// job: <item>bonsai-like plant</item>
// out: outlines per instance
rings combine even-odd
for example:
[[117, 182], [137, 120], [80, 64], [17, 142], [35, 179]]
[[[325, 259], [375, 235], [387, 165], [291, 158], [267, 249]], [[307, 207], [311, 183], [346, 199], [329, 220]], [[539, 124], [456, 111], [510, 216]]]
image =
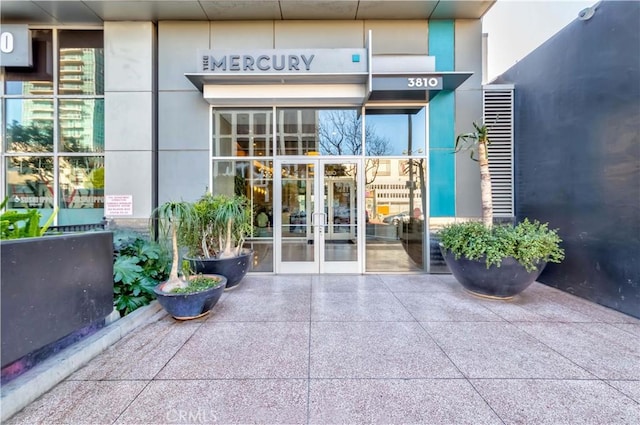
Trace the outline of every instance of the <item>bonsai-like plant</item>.
[[188, 248], [188, 255], [206, 258], [232, 258], [241, 254], [246, 235], [251, 233], [252, 229], [251, 222], [251, 210], [248, 199], [244, 196], [214, 195], [207, 193], [193, 205], [194, 213], [193, 227], [184, 228], [181, 234], [181, 239]]
[[493, 226], [493, 215], [491, 181], [488, 156], [489, 136], [489, 128], [484, 124], [480, 125], [473, 122], [474, 132], [457, 135], [454, 151], [471, 150], [471, 159], [480, 162], [480, 182], [482, 206], [482, 223], [472, 222], [455, 223], [444, 227], [439, 233], [442, 246], [458, 259], [462, 256], [470, 260], [485, 259], [487, 269], [492, 265], [499, 266], [504, 258], [512, 257], [529, 272], [535, 270], [540, 262], [560, 262], [564, 257], [564, 251], [559, 245], [561, 240], [556, 231], [549, 229], [547, 223], [543, 224], [537, 221], [531, 222], [527, 219], [515, 226]]
[[170, 236], [171, 240], [172, 262], [168, 280], [162, 288], [164, 292], [170, 292], [176, 288], [185, 288], [189, 283], [178, 276], [179, 260], [179, 256], [178, 235], [193, 225], [195, 215], [193, 205], [184, 201], [168, 201], [156, 208], [152, 214], [152, 221], [155, 216], [158, 221], [158, 228], [161, 235], [165, 237]]
[[[198, 225], [198, 220], [193, 203], [171, 201], [163, 204], [154, 211], [154, 215], [158, 220], [158, 227], [165, 239], [170, 235], [172, 255], [171, 268], [168, 281], [155, 287], [154, 292], [160, 304], [170, 315], [179, 320], [194, 319], [208, 313], [218, 301], [228, 280], [225, 276], [214, 274], [190, 276], [190, 270], [185, 270], [185, 264], [180, 262], [179, 243], [179, 237]], [[179, 267], [183, 272], [182, 276], [177, 275]]]

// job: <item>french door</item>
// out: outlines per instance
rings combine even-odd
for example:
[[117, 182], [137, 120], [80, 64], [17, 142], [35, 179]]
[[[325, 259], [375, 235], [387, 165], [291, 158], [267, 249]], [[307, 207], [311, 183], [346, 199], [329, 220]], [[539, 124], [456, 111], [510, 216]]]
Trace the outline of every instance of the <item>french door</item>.
[[362, 234], [365, 219], [358, 188], [358, 177], [360, 173], [359, 160], [313, 159], [304, 158], [293, 160], [276, 160], [274, 170], [274, 214], [276, 265], [276, 273], [362, 273]]

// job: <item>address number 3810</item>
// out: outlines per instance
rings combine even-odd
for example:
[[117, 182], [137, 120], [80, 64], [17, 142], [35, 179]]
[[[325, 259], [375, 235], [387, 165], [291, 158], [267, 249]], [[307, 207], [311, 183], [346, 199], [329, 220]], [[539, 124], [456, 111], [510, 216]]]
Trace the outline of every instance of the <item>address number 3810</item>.
[[432, 88], [437, 87], [439, 82], [437, 78], [430, 77], [432, 78], [407, 78], [407, 87], [412, 88], [421, 88], [419, 87]]

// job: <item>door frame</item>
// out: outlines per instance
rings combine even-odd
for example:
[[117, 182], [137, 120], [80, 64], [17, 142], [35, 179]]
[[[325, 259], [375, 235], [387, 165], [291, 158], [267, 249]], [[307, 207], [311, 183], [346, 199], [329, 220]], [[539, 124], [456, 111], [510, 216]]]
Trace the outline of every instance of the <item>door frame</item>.
[[[364, 178], [363, 173], [364, 167], [362, 158], [312, 157], [305, 156], [274, 159], [274, 173], [273, 177], [274, 199], [273, 219], [274, 223], [274, 270], [276, 274], [364, 274], [364, 256], [366, 237], [366, 222], [364, 212], [365, 205]], [[325, 237], [329, 223], [326, 211], [324, 190], [326, 182], [331, 181], [324, 176], [324, 164], [353, 164], [356, 168], [356, 206], [359, 216], [356, 222], [356, 261], [325, 261]], [[295, 262], [291, 261], [283, 262], [282, 257], [283, 252], [282, 217], [283, 198], [282, 193], [282, 167], [289, 164], [306, 165], [313, 164], [316, 170], [323, 170], [323, 172], [315, 173], [313, 178], [314, 190], [314, 209], [311, 213], [307, 212], [307, 225], [312, 225], [314, 257], [313, 261], [305, 261]], [[322, 219], [322, 224], [317, 223]]]

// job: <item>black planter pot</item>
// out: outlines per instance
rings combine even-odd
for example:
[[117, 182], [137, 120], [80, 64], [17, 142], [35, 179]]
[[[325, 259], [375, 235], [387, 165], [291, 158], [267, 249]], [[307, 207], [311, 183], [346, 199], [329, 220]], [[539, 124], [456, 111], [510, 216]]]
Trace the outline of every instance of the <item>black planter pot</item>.
[[465, 257], [455, 258], [454, 254], [440, 245], [443, 257], [452, 274], [462, 285], [469, 292], [483, 297], [499, 299], [510, 299], [524, 290], [536, 280], [546, 265], [546, 262], [540, 262], [536, 270], [529, 272], [511, 256], [503, 259], [500, 268], [493, 265], [487, 268], [485, 260], [470, 260]]
[[253, 257], [253, 250], [245, 250], [240, 256], [236, 257], [223, 259], [211, 258], [196, 258], [184, 257], [189, 261], [192, 271], [197, 274], [217, 274], [227, 277], [227, 284], [225, 289], [232, 289], [236, 287], [248, 272], [251, 266], [251, 261]]
[[165, 283], [161, 283], [154, 288], [154, 291], [160, 304], [170, 315], [179, 320], [185, 320], [194, 319], [205, 315], [213, 308], [220, 298], [225, 288], [227, 279], [223, 276], [217, 275], [221, 280], [219, 285], [204, 291], [186, 294], [182, 294], [166, 293], [161, 290]]

